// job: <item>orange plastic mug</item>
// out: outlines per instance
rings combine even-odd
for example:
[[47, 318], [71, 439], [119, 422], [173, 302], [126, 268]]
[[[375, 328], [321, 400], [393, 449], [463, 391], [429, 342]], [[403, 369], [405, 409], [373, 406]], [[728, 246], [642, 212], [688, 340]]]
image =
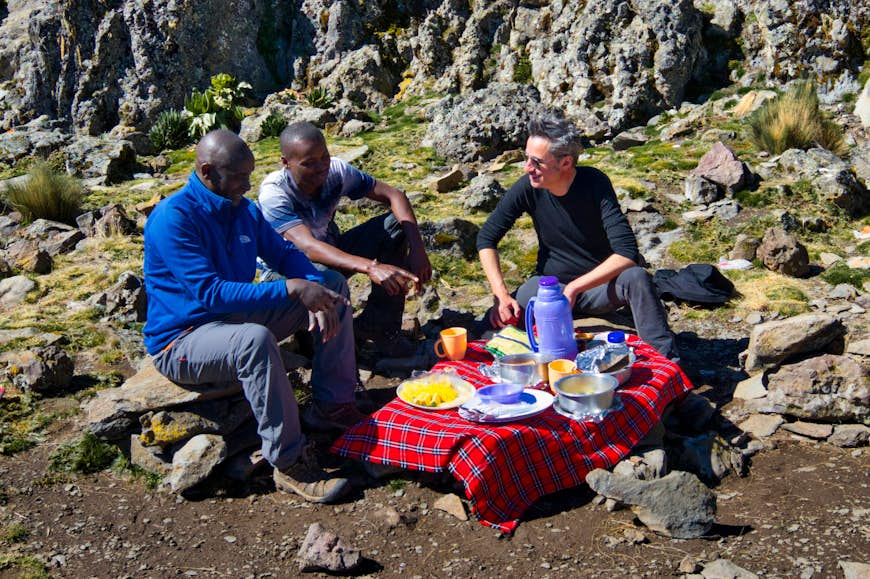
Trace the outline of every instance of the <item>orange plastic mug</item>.
[[553, 390], [553, 386], [560, 378], [578, 373], [575, 361], [566, 359], [557, 359], [548, 363], [548, 373], [551, 390]]
[[447, 358], [454, 361], [463, 359], [465, 355], [467, 346], [467, 329], [460, 327], [453, 327], [440, 331], [440, 337], [435, 343], [434, 348], [436, 355], [441, 358]]

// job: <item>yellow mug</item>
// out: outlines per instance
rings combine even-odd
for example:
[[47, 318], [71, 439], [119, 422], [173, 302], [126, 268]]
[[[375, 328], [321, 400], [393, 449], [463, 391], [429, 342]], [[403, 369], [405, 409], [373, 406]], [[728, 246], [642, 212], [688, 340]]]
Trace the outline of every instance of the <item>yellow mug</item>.
[[467, 346], [467, 329], [460, 327], [453, 327], [440, 331], [440, 337], [435, 343], [434, 348], [436, 355], [441, 358], [447, 358], [454, 361], [463, 359], [465, 355]]
[[557, 359], [548, 363], [548, 372], [550, 388], [554, 391], [553, 386], [560, 378], [578, 373], [575, 361], [566, 359]]

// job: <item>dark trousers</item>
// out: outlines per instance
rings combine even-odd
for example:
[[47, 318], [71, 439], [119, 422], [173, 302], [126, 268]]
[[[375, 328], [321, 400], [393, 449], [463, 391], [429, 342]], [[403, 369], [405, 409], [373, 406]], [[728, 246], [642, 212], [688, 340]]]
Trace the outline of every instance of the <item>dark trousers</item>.
[[[573, 309], [574, 318], [586, 315], [596, 315], [613, 311], [626, 305], [630, 307], [639, 337], [654, 347], [663, 355], [675, 361], [680, 360], [673, 333], [670, 331], [665, 310], [656, 293], [650, 276], [643, 268], [633, 267], [624, 271], [608, 283], [591, 289], [579, 295]], [[516, 299], [524, 309], [530, 298], [537, 295], [539, 275], [525, 282], [516, 292]]]

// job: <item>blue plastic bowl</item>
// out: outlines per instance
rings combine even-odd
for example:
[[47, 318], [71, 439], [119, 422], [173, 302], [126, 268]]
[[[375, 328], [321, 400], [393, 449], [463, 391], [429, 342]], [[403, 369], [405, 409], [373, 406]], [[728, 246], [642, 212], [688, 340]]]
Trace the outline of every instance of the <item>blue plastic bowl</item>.
[[513, 404], [519, 402], [524, 389], [523, 385], [508, 383], [499, 383], [481, 388], [476, 392], [483, 403]]

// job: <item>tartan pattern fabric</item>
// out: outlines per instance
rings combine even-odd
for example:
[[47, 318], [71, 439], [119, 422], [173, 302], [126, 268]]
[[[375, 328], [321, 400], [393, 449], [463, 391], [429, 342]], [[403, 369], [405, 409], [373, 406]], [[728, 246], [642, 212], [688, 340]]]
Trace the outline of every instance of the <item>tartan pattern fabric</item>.
[[[330, 449], [341, 456], [416, 470], [435, 472], [447, 470], [463, 484], [472, 512], [482, 524], [510, 534], [516, 529], [519, 519], [534, 502], [544, 495], [583, 484], [587, 473], [596, 468], [609, 468], [626, 456], [660, 419], [666, 406], [692, 389], [690, 381], [680, 368], [633, 335], [629, 340], [637, 356], [630, 380], [617, 391], [623, 408], [608, 413], [600, 422], [589, 421], [579, 422], [563, 417], [551, 408], [539, 415], [514, 422], [498, 424], [479, 424], [462, 419], [456, 410], [429, 411], [412, 407], [397, 398], [348, 431]], [[492, 382], [478, 372], [479, 364], [492, 362], [492, 357], [483, 347], [483, 340], [470, 343], [464, 361], [440, 361], [432, 370], [452, 368], [464, 379], [478, 388]]]

